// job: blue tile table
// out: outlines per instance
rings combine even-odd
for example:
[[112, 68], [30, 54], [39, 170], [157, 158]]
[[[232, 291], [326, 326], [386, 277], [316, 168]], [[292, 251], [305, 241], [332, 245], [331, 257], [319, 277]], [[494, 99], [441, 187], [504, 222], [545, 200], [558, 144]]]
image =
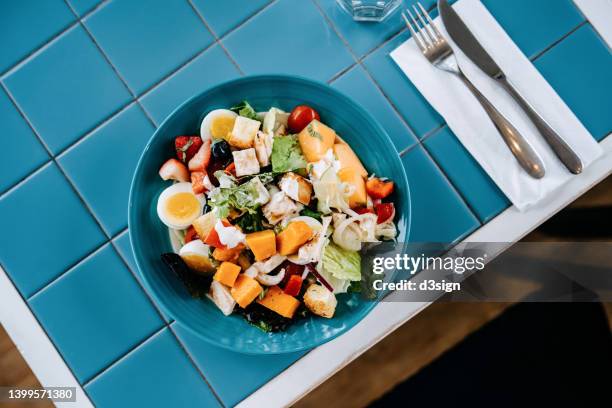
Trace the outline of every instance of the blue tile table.
[[[612, 53], [571, 0], [516, 1], [481, 0], [602, 146], [605, 156], [567, 184], [551, 201], [520, 214], [463, 147], [440, 117], [390, 59], [388, 53], [409, 37], [397, 14], [383, 25], [353, 23], [331, 0], [153, 0], [9, 0], [0, 2], [0, 35], [6, 47], [0, 47], [0, 299], [0, 320], [44, 386], [76, 386], [78, 407], [134, 406], [139, 403], [150, 407], [287, 406], [426, 307], [428, 303], [381, 303], [355, 327], [338, 338], [315, 349], [287, 355], [247, 356], [208, 345], [182, 327], [154, 302], [140, 280], [131, 251], [127, 226], [127, 193], [137, 158], [152, 132], [179, 103], [207, 87], [243, 75], [266, 73], [293, 73], [328, 83], [366, 107], [386, 128], [406, 168], [413, 197], [412, 240], [455, 243], [501, 241], [512, 244], [612, 172]], [[435, 13], [435, 0], [422, 2]]]

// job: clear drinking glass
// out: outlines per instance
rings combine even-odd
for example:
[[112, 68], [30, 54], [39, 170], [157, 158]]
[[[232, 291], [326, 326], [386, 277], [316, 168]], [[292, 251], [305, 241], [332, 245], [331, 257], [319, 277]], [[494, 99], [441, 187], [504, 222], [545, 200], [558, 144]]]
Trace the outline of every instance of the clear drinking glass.
[[348, 13], [352, 16], [353, 20], [360, 21], [381, 22], [394, 12], [402, 2], [402, 0], [336, 0], [339, 5]]

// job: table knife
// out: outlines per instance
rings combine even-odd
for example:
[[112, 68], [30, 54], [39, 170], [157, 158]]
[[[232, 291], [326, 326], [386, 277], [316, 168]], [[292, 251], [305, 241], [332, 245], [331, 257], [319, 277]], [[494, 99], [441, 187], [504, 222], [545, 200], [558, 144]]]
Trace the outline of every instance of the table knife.
[[571, 173], [576, 174], [581, 173], [583, 166], [579, 157], [561, 137], [520, 93], [497, 64], [482, 46], [456, 12], [449, 4], [447, 0], [438, 0], [438, 8], [445, 27], [451, 38], [470, 60], [486, 74], [498, 82], [513, 98], [524, 111], [560, 160]]

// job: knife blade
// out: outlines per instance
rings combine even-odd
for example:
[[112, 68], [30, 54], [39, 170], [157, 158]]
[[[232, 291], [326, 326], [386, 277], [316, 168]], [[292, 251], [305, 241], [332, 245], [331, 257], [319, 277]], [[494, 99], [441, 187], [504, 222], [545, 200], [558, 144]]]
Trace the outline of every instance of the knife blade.
[[447, 31], [453, 40], [470, 60], [489, 76], [495, 79], [506, 76], [502, 70], [488, 53], [482, 46], [453, 8], [449, 4], [447, 0], [438, 0], [438, 7], [442, 20]]

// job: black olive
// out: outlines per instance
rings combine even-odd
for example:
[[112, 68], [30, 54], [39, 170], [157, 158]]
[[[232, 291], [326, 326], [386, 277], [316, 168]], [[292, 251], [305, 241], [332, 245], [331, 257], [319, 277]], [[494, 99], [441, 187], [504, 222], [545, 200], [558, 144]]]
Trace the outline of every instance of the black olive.
[[212, 156], [214, 160], [223, 163], [229, 163], [232, 158], [232, 154], [230, 146], [227, 141], [223, 140], [215, 142], [212, 146], [211, 150]]
[[195, 298], [204, 298], [210, 287], [212, 280], [212, 275], [203, 275], [191, 270], [180, 256], [174, 253], [165, 253], [161, 255], [161, 259], [171, 271], [175, 273], [184, 284], [191, 296]]

